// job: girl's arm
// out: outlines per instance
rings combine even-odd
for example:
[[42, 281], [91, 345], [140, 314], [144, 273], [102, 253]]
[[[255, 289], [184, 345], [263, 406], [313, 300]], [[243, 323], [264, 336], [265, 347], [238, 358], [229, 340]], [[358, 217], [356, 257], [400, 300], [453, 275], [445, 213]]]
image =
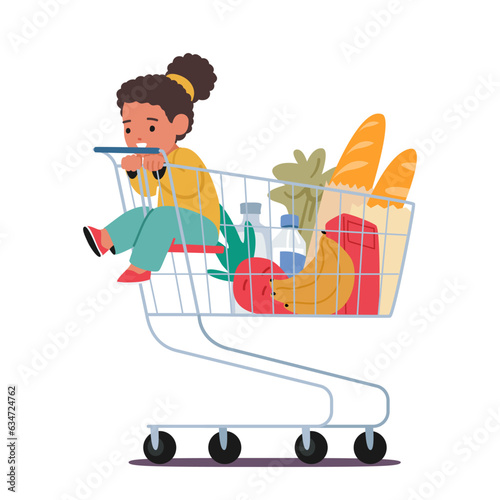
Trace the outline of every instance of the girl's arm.
[[[144, 181], [144, 175], [146, 172], [147, 178], [147, 184], [149, 187], [150, 196], [156, 195], [158, 187], [158, 180], [153, 175], [157, 173], [147, 168], [151, 168], [151, 163], [144, 155], [144, 167], [148, 170], [143, 170], [139, 176], [139, 171], [141, 170], [143, 162], [143, 156], [139, 155], [130, 155], [123, 158], [121, 164], [122, 168], [126, 171], [133, 189], [139, 194], [142, 192], [139, 184], [139, 177], [142, 182], [142, 191], [145, 197], [147, 193]], [[147, 155], [150, 156], [157, 156], [155, 155]]]

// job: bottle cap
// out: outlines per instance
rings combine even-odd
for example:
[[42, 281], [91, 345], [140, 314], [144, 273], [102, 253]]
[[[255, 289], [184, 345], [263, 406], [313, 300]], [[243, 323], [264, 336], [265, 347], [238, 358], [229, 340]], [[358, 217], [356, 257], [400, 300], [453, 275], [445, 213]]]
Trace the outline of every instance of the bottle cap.
[[261, 212], [261, 203], [249, 202], [247, 203], [241, 203], [240, 206], [240, 213], [243, 214], [260, 214]]
[[281, 227], [293, 227], [298, 228], [299, 226], [299, 218], [297, 215], [291, 214], [287, 214], [282, 216], [281, 217]]

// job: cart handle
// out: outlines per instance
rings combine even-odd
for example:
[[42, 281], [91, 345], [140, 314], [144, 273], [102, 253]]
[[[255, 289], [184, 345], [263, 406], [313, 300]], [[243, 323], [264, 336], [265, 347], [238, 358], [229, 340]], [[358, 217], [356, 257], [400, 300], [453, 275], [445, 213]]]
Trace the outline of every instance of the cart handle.
[[152, 148], [144, 147], [146, 148], [138, 147], [95, 147], [93, 152], [100, 153], [111, 153], [124, 154], [128, 153], [145, 154], [158, 154], [161, 152], [160, 148]]

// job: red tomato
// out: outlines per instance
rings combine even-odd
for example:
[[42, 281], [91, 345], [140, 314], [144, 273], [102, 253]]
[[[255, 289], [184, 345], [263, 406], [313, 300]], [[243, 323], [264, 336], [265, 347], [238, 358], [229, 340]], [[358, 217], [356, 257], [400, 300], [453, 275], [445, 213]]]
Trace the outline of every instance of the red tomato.
[[[289, 278], [282, 269], [276, 264], [267, 259], [257, 257], [253, 257], [240, 263], [236, 270], [237, 275], [234, 277], [233, 286], [233, 293], [238, 304], [243, 308], [248, 311], [261, 314], [273, 314], [273, 302], [274, 302], [274, 314], [292, 314], [286, 309], [283, 304], [271, 298], [272, 290], [270, 279], [280, 280]], [[272, 267], [272, 276], [271, 273], [271, 265]]]

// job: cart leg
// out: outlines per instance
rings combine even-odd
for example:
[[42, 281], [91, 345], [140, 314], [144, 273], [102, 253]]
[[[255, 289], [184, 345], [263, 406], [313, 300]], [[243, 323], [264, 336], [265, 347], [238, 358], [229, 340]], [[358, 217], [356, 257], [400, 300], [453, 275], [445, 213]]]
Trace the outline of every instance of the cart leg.
[[157, 450], [159, 446], [159, 431], [157, 426], [151, 426], [151, 443], [154, 450]]
[[305, 450], [309, 450], [310, 444], [310, 428], [303, 428], [302, 431], [302, 439]]
[[227, 428], [220, 428], [219, 431], [219, 437], [220, 443], [222, 450], [226, 450], [227, 446], [228, 437], [227, 432]]
[[371, 450], [373, 449], [374, 439], [374, 432], [372, 427], [367, 427], [365, 430], [366, 441], [367, 447], [370, 451]]

